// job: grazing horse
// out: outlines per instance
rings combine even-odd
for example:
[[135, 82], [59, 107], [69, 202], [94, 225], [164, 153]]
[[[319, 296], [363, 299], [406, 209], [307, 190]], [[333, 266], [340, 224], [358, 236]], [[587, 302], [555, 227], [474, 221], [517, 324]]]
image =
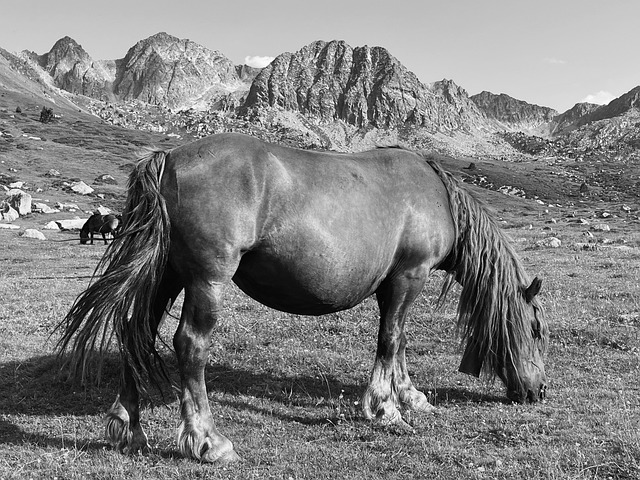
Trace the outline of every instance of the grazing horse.
[[85, 244], [90, 240], [90, 244], [93, 245], [94, 233], [100, 233], [104, 241], [105, 245], [107, 244], [106, 234], [110, 233], [115, 237], [116, 234], [121, 224], [121, 216], [112, 214], [104, 215], [95, 213], [84, 224], [80, 232], [80, 243]]
[[406, 336], [403, 330], [408, 311], [434, 269], [447, 272], [442, 295], [456, 282], [462, 285], [457, 322], [465, 347], [460, 370], [478, 376], [481, 371], [498, 377], [505, 383], [508, 398], [519, 403], [544, 398], [546, 388], [543, 358], [549, 334], [537, 296], [541, 283], [537, 278], [530, 281], [510, 243], [486, 210], [450, 175], [425, 156], [400, 148], [382, 148], [355, 154], [304, 151], [271, 144], [243, 135], [229, 133], [211, 136], [169, 151], [151, 151], [140, 159], [130, 177], [122, 232], [107, 249], [97, 271], [102, 273], [77, 299], [60, 326], [64, 330], [58, 347], [71, 350], [70, 361], [78, 374], [86, 375], [92, 350], [106, 348], [114, 330], [123, 360], [121, 389], [107, 415], [106, 436], [120, 450], [129, 452], [149, 449], [140, 421], [139, 400], [146, 387], [167, 377], [154, 344], [160, 321], [181, 290], [186, 290], [181, 316], [173, 341], [181, 379], [181, 420], [177, 441], [182, 454], [202, 461], [227, 462], [238, 458], [231, 441], [216, 429], [207, 396], [204, 373], [210, 337], [221, 310], [224, 286], [232, 281], [249, 296], [274, 309], [304, 315], [320, 315], [351, 308], [375, 293], [381, 315], [374, 365], [362, 401], [365, 417], [383, 424], [403, 424], [402, 411], [430, 412], [433, 408], [411, 381], [405, 361]]

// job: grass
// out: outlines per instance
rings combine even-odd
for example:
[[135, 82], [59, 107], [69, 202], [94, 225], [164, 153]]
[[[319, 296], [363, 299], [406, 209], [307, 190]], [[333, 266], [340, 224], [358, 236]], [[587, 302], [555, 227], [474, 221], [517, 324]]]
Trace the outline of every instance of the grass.
[[[526, 406], [508, 404], [500, 384], [486, 384], [456, 372], [459, 352], [454, 330], [455, 301], [440, 311], [433, 310], [439, 280], [433, 279], [414, 307], [409, 325], [409, 367], [415, 382], [439, 408], [434, 416], [411, 416], [413, 431], [377, 427], [362, 418], [359, 403], [373, 359], [377, 326], [375, 302], [370, 300], [350, 311], [316, 318], [283, 314], [263, 307], [230, 286], [225, 311], [212, 340], [207, 382], [218, 428], [233, 440], [244, 462], [223, 468], [182, 459], [176, 451], [174, 436], [179, 419], [177, 399], [170, 393], [165, 402], [144, 410], [144, 423], [154, 451], [146, 456], [121, 456], [103, 442], [101, 417], [113, 400], [117, 387], [118, 364], [115, 357], [108, 360], [102, 385], [85, 389], [61, 376], [49, 334], [82, 289], [105, 247], [26, 240], [12, 232], [0, 231], [1, 291], [5, 292], [0, 311], [0, 478], [176, 478], [400, 478], [636, 478], [640, 475], [639, 340], [640, 234], [623, 234], [627, 244], [636, 245], [631, 252], [613, 248], [579, 252], [569, 246], [553, 249], [531, 248], [543, 229], [517, 226], [507, 231], [521, 238], [518, 244], [528, 270], [544, 277], [544, 298], [551, 328], [551, 344], [547, 360], [551, 396], [546, 403]], [[555, 226], [567, 243], [580, 235], [570, 223]], [[162, 331], [169, 345], [176, 320], [169, 318]]]
[[[460, 355], [454, 324], [455, 300], [435, 311], [440, 279], [433, 278], [412, 309], [408, 326], [408, 365], [414, 382], [438, 408], [434, 416], [411, 415], [412, 429], [380, 428], [363, 419], [359, 404], [374, 359], [378, 311], [372, 298], [352, 310], [316, 318], [284, 314], [262, 307], [230, 285], [224, 313], [212, 339], [206, 379], [214, 416], [220, 430], [233, 441], [244, 462], [225, 467], [206, 465], [179, 457], [174, 436], [179, 422], [178, 401], [173, 391], [143, 410], [143, 423], [154, 451], [145, 456], [122, 456], [104, 442], [102, 418], [116, 395], [119, 369], [116, 355], [107, 359], [100, 386], [82, 387], [60, 374], [60, 361], [55, 355], [53, 330], [86, 284], [105, 247], [100, 244], [79, 246], [73, 234], [45, 231], [47, 242], [21, 238], [16, 231], [0, 231], [0, 478], [114, 478], [246, 478], [311, 479], [318, 478], [623, 479], [640, 479], [640, 337], [640, 233], [637, 200], [623, 199], [632, 206], [632, 213], [620, 211], [621, 203], [571, 197], [580, 180], [567, 187], [545, 165], [480, 163], [484, 173], [504, 176], [495, 184], [550, 186], [554, 207], [476, 189], [489, 203], [518, 247], [529, 274], [543, 277], [543, 296], [552, 335], [546, 365], [550, 386], [548, 402], [532, 405], [510, 405], [500, 384], [485, 383], [456, 372]], [[8, 178], [28, 181], [43, 199], [76, 203], [88, 211], [105, 199], [71, 195], [43, 174], [54, 167], [66, 178], [81, 178], [88, 183], [101, 173], [114, 174], [119, 185], [109, 187], [113, 206], [120, 202], [134, 150], [143, 143], [162, 143], [164, 139], [96, 124], [42, 125], [33, 119], [40, 112], [36, 106], [18, 119], [8, 118], [15, 105], [0, 113], [3, 129], [13, 132], [14, 140], [0, 144], [0, 172]], [[52, 218], [69, 218], [70, 213], [50, 216], [32, 215], [16, 221], [23, 228], [40, 228]], [[535, 247], [537, 241], [552, 234], [563, 242], [557, 249]], [[578, 223], [579, 219], [610, 224], [611, 232], [592, 232], [589, 225]], [[177, 321], [169, 318], [161, 333], [168, 346]], [[469, 161], [447, 159], [447, 168], [460, 171]], [[163, 349], [169, 365], [174, 361], [169, 346]], [[25, 141], [22, 132], [45, 139]], [[596, 246], [585, 251], [585, 242]]]

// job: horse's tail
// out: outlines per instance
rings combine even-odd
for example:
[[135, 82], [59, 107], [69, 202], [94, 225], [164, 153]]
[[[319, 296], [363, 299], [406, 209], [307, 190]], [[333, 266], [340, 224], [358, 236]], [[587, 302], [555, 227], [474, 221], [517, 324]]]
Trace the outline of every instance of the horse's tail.
[[151, 361], [161, 359], [154, 345], [155, 334], [152, 327], [153, 304], [167, 261], [170, 239], [169, 235], [170, 223], [164, 199], [160, 192], [160, 185], [165, 163], [166, 151], [150, 151], [140, 159], [130, 176], [122, 231], [107, 248], [94, 273], [94, 280], [84, 292], [79, 295], [67, 315], [58, 326], [63, 332], [58, 344], [60, 354], [69, 349], [71, 354], [69, 361], [72, 374], [80, 375], [82, 380], [86, 380], [90, 363], [96, 352], [100, 367], [103, 355], [115, 337], [124, 362], [130, 366], [137, 384], [142, 388], [144, 376], [157, 385], [159, 372], [166, 378], [162, 362]]

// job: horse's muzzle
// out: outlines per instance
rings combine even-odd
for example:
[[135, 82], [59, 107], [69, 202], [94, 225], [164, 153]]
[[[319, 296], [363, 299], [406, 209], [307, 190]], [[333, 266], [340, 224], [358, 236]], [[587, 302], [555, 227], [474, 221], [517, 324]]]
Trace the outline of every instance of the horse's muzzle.
[[509, 391], [506, 396], [512, 401], [516, 403], [534, 403], [545, 400], [547, 395], [547, 386], [544, 382], [538, 387], [537, 391], [529, 389], [525, 392], [521, 391]]
[[547, 391], [547, 385], [543, 382], [539, 387], [537, 392], [532, 390], [528, 390], [526, 399], [530, 403], [534, 403], [538, 401], [542, 401], [546, 399]]

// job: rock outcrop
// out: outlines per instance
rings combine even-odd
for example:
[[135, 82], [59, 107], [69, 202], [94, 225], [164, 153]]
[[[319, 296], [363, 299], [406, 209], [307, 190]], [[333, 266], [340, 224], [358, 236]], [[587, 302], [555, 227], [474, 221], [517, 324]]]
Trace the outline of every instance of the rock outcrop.
[[96, 99], [113, 100], [112, 85], [115, 76], [114, 62], [95, 62], [86, 51], [74, 40], [67, 36], [57, 41], [48, 53], [37, 57], [37, 62], [51, 77], [58, 87], [72, 93], [85, 95]]
[[524, 101], [513, 98], [505, 94], [494, 94], [490, 92], [484, 91], [476, 95], [472, 95], [471, 99], [488, 118], [497, 122], [503, 129], [512, 130], [518, 130], [527, 132], [548, 133], [551, 125], [558, 114], [556, 110], [549, 108], [531, 104]]
[[120, 100], [140, 100], [150, 104], [166, 106], [173, 109], [190, 108], [197, 104], [204, 104], [242, 86], [234, 64], [219, 52], [210, 50], [187, 39], [179, 39], [165, 33], [160, 33], [139, 42], [129, 50], [123, 60], [119, 63], [117, 77], [114, 84], [114, 92]]
[[453, 128], [467, 130], [474, 123], [482, 122], [482, 115], [468, 97], [465, 91], [450, 81], [438, 82], [429, 86], [424, 84], [384, 48], [367, 46], [353, 48], [343, 41], [316, 41], [293, 53], [285, 53], [277, 57], [255, 77], [243, 108], [244, 113], [255, 113], [264, 108], [277, 107], [312, 117], [323, 122], [342, 121], [356, 127], [374, 127], [383, 128], [396, 127], [407, 124], [423, 126], [432, 131]]
[[601, 106], [589, 103], [578, 103], [569, 110], [555, 117], [554, 121], [554, 125], [552, 130], [552, 134], [559, 134], [566, 133], [579, 127], [580, 118], [581, 119], [589, 115]]

